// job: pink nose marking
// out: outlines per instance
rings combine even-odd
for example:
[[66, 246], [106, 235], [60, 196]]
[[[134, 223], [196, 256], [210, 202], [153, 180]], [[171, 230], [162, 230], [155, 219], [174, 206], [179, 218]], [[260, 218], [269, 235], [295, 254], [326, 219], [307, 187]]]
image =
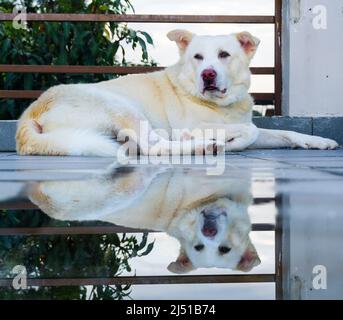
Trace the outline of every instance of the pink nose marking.
[[203, 234], [207, 237], [213, 237], [217, 234], [217, 230], [214, 228], [203, 228], [202, 233], [203, 231]]
[[205, 69], [202, 73], [201, 75], [204, 80], [214, 80], [216, 78], [217, 74], [215, 70], [213, 69]]

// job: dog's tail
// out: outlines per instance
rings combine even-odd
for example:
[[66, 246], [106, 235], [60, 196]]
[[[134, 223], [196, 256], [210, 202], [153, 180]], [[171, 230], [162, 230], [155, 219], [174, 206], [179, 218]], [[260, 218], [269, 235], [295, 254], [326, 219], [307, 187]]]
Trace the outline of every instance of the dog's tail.
[[110, 138], [100, 134], [92, 130], [65, 128], [55, 129], [48, 132], [44, 132], [44, 128], [40, 125], [38, 121], [34, 119], [22, 119], [18, 125], [16, 136], [16, 146], [17, 152], [21, 155], [55, 155], [94, 156], [113, 157], [117, 155], [119, 144]]

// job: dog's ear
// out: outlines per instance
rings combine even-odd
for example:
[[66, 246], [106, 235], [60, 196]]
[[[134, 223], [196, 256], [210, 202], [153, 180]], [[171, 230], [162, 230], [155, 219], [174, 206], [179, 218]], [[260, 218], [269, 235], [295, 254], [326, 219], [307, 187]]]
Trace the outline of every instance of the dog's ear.
[[179, 48], [181, 54], [182, 53], [183, 53], [191, 41], [194, 36], [194, 34], [186, 30], [178, 29], [171, 31], [167, 34], [167, 36], [171, 41], [175, 41]]
[[169, 265], [167, 268], [169, 271], [178, 274], [184, 274], [189, 272], [195, 269], [192, 263], [183, 249], [181, 249], [178, 257], [176, 261], [169, 264]]
[[244, 272], [248, 272], [251, 271], [254, 267], [258, 266], [261, 262], [261, 261], [255, 248], [250, 239], [249, 238], [249, 243], [237, 266], [236, 269]]
[[260, 43], [260, 40], [252, 35], [248, 32], [245, 31], [243, 32], [236, 34], [237, 39], [241, 45], [242, 48], [248, 57], [251, 59], [253, 58]]

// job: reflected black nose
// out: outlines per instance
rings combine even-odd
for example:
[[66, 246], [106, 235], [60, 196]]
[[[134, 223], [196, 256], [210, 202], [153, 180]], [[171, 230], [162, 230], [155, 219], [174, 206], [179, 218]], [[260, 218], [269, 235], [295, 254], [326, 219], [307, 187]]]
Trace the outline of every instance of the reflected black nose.
[[217, 229], [217, 225], [216, 216], [215, 216], [211, 214], [205, 214], [204, 217], [204, 222], [202, 230], [203, 235], [206, 237], [213, 237], [217, 234], [218, 230]]
[[206, 69], [202, 72], [201, 76], [203, 80], [207, 82], [211, 82], [215, 80], [217, 76], [217, 74], [215, 70], [213, 69]]
[[203, 235], [206, 237], [212, 238], [216, 235], [218, 231], [217, 232], [217, 228], [213, 227], [210, 227], [204, 226], [201, 231], [202, 231]]

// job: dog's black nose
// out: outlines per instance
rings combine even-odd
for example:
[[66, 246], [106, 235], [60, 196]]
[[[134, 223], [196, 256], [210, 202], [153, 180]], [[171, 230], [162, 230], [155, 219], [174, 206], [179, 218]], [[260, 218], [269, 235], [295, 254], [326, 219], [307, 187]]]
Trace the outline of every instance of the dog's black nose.
[[218, 232], [217, 227], [217, 217], [214, 215], [210, 213], [208, 214], [204, 214], [204, 223], [201, 231], [205, 237], [210, 237], [210, 238], [214, 237], [217, 233]]
[[216, 71], [213, 69], [207, 69], [203, 70], [203, 71], [201, 75], [203, 80], [208, 82], [213, 81], [216, 79], [217, 75]]
[[218, 232], [216, 226], [214, 225], [206, 225], [202, 228], [202, 232], [205, 237], [214, 237], [217, 233]]

